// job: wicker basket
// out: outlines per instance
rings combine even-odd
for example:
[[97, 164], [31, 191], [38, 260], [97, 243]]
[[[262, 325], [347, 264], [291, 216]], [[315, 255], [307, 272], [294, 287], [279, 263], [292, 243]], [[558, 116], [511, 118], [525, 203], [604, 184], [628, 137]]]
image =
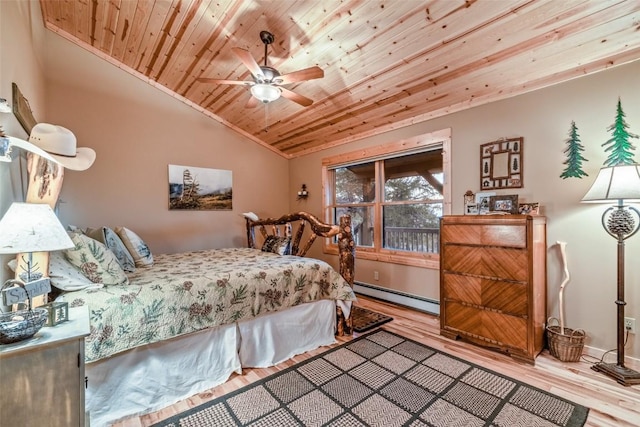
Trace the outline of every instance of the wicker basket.
[[[18, 342], [30, 338], [38, 332], [46, 322], [48, 317], [48, 311], [44, 308], [31, 308], [31, 298], [27, 292], [28, 305], [27, 309], [8, 312], [0, 313], [0, 344], [8, 344]], [[15, 283], [20, 286], [24, 288], [24, 284], [20, 283]], [[5, 283], [0, 290], [6, 288]]]
[[[579, 361], [583, 350], [586, 334], [584, 330], [580, 329], [573, 329], [565, 327], [563, 334], [557, 318], [549, 318], [547, 322], [547, 337], [550, 354], [556, 358], [565, 362], [575, 362]], [[549, 325], [554, 320], [558, 325]]]
[[27, 339], [35, 335], [47, 321], [47, 310], [42, 308], [34, 308], [32, 309], [22, 310], [5, 313], [0, 314], [0, 344], [6, 344], [13, 343]]

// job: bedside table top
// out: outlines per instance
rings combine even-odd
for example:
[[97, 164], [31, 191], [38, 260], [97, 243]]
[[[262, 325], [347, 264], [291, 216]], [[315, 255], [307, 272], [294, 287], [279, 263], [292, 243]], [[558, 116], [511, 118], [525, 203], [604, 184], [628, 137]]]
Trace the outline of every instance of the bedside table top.
[[33, 337], [19, 342], [8, 344], [0, 344], [0, 357], [12, 356], [24, 351], [31, 351], [37, 348], [46, 346], [57, 345], [65, 341], [78, 339], [86, 336], [90, 334], [90, 327], [88, 307], [75, 307], [69, 309], [69, 320], [53, 327], [42, 327]]

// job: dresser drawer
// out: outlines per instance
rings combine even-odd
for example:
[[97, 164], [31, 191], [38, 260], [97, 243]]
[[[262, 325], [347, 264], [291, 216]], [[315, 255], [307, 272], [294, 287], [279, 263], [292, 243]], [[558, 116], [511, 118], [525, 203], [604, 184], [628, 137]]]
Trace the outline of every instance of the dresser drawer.
[[528, 256], [527, 252], [521, 249], [512, 248], [490, 247], [482, 247], [455, 245], [446, 244], [442, 246], [441, 261], [441, 267], [444, 272], [450, 272], [463, 273], [501, 279], [525, 282], [528, 277]]
[[498, 281], [449, 273], [443, 273], [444, 287], [442, 299], [447, 300], [453, 300], [476, 305], [490, 309], [517, 316], [526, 316], [528, 312], [528, 304], [527, 285], [522, 283]]
[[524, 248], [527, 244], [526, 233], [526, 227], [524, 223], [522, 225], [516, 224], [501, 225], [497, 224], [489, 225], [471, 224], [445, 224], [442, 228], [442, 240], [448, 243], [455, 243], [477, 245], [500, 246]]
[[527, 320], [523, 318], [505, 315], [494, 312], [484, 311], [481, 314], [482, 318], [483, 336], [498, 343], [520, 349], [527, 349]]
[[521, 349], [527, 349], [527, 320], [520, 317], [507, 315], [489, 311], [474, 307], [468, 306], [452, 301], [445, 301], [446, 321], [444, 328], [468, 335], [474, 338], [481, 339], [500, 345]]

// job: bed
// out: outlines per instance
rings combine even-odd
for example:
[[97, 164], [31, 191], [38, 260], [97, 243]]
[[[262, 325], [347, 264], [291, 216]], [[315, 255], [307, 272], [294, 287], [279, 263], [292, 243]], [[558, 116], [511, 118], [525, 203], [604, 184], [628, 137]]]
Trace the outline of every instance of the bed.
[[[300, 212], [273, 219], [246, 218], [247, 248], [225, 248], [154, 256], [152, 267], [138, 268], [128, 275], [126, 284], [89, 288], [61, 294], [56, 300], [66, 300], [71, 307], [88, 306], [92, 332], [85, 342], [85, 366], [87, 379], [86, 406], [92, 426], [106, 426], [125, 417], [152, 412], [225, 382], [233, 373], [242, 374], [242, 368], [273, 366], [295, 355], [336, 342], [335, 335], [351, 334], [350, 307], [355, 298], [353, 290], [354, 247], [348, 215], [340, 219], [340, 225], [325, 224], [308, 213]], [[304, 257], [316, 238], [335, 237], [339, 247], [339, 272], [323, 261]]]

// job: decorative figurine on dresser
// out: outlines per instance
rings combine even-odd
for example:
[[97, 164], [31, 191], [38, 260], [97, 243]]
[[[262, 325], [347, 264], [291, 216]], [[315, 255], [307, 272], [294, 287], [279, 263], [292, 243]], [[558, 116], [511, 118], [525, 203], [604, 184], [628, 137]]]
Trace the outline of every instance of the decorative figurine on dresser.
[[450, 215], [441, 217], [440, 268], [441, 321], [441, 335], [454, 339], [459, 338], [486, 347], [505, 352], [513, 357], [532, 364], [544, 345], [546, 313], [546, 220], [545, 216], [519, 215]]

